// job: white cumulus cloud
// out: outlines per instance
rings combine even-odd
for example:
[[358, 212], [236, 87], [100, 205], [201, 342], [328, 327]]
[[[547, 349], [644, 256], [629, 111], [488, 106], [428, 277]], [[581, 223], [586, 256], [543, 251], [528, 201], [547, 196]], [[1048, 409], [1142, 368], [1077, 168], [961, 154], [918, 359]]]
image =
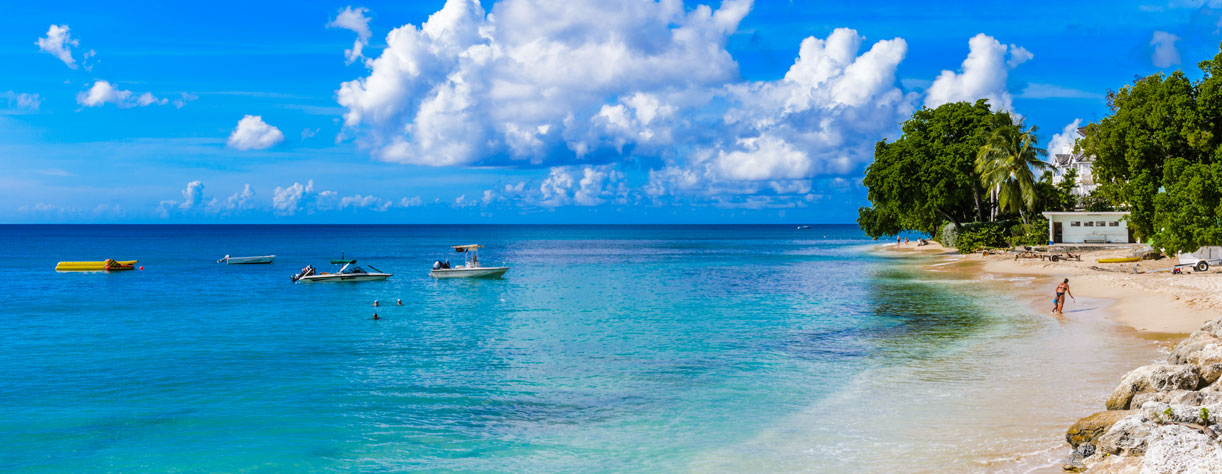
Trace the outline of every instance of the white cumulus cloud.
[[339, 12], [336, 17], [327, 24], [327, 28], [338, 28], [350, 30], [358, 35], [351, 49], [345, 50], [346, 63], [350, 64], [363, 57], [363, 49], [368, 43], [372, 33], [368, 25], [371, 19], [365, 15], [369, 10], [363, 7], [353, 8], [349, 5]]
[[39, 47], [40, 50], [56, 57], [62, 61], [69, 67], [73, 69], [77, 68], [76, 59], [72, 56], [71, 47], [79, 45], [79, 41], [70, 37], [68, 25], [56, 25], [52, 24], [49, 28], [45, 37], [38, 38], [35, 44]]
[[[921, 94], [902, 90], [895, 72], [909, 50], [904, 38], [867, 39], [851, 28], [839, 28], [824, 36], [803, 39], [796, 58], [783, 79], [744, 81], [725, 45], [753, 4], [748, 0], [724, 0], [715, 7], [685, 4], [680, 0], [569, 1], [505, 0], [491, 4], [489, 12], [476, 0], [449, 0], [423, 23], [402, 25], [386, 34], [386, 49], [364, 63], [366, 74], [339, 85], [336, 101], [344, 108], [342, 137], [354, 138], [380, 160], [434, 166], [506, 166], [548, 170], [524, 188], [504, 184], [463, 203], [512, 201], [539, 207], [606, 204], [627, 200], [746, 194], [771, 195], [768, 199], [720, 201], [773, 206], [806, 205], [819, 177], [856, 176], [870, 160], [876, 141], [898, 135], [900, 125], [922, 101]], [[1033, 57], [1029, 51], [982, 34], [969, 40], [970, 51], [959, 72], [947, 71], [928, 84], [927, 106], [954, 100], [990, 99], [997, 108], [1010, 109], [1012, 100], [1005, 83], [1009, 71]], [[630, 193], [621, 164], [647, 168], [648, 183]]]
[[274, 146], [283, 141], [284, 135], [279, 129], [264, 122], [261, 116], [245, 115], [239, 122], [229, 137], [227, 142], [230, 147], [240, 150], [263, 150]]
[[[366, 210], [378, 212], [386, 211], [394, 206], [395, 202], [375, 196], [358, 194], [350, 196], [340, 196], [337, 192], [329, 190], [316, 190], [313, 180], [309, 180], [305, 185], [295, 181], [292, 185], [285, 187], [276, 187], [273, 192], [272, 209], [275, 214], [286, 216], [292, 216], [300, 213], [311, 214], [319, 212], [351, 210], [349, 211]], [[399, 203], [401, 207], [412, 207], [421, 205], [420, 197], [410, 199], [404, 198]]]
[[18, 109], [32, 110], [38, 110], [43, 100], [39, 94], [35, 93], [19, 93], [11, 91], [0, 92], [0, 98], [7, 99], [9, 108], [15, 105]]
[[751, 5], [749, 1], [727, 0], [716, 11], [704, 5], [688, 10], [678, 1], [631, 0], [624, 2], [573, 1], [561, 4], [540, 0], [510, 0], [496, 4], [488, 15], [477, 1], [450, 0], [420, 27], [408, 24], [389, 32], [385, 51], [368, 63], [369, 76], [341, 84], [337, 101], [347, 109], [343, 118], [347, 129], [359, 129], [383, 160], [439, 166], [522, 161], [539, 164], [556, 155], [584, 154], [614, 144], [589, 141], [594, 121], [609, 97], [628, 99], [636, 94], [659, 94], [678, 87], [716, 86], [737, 77], [737, 66], [723, 46]]
[[1060, 133], [1054, 134], [1049, 143], [1047, 149], [1050, 160], [1056, 154], [1072, 153], [1077, 137], [1077, 130], [1081, 125], [1081, 119], [1075, 119], [1064, 127]]
[[961, 73], [944, 69], [928, 89], [924, 104], [930, 108], [947, 103], [962, 101], [973, 102], [979, 99], [987, 99], [994, 110], [1012, 110], [1012, 97], [1006, 86], [1009, 71], [1033, 57], [1032, 53], [1021, 47], [1013, 45], [1006, 46], [990, 36], [981, 33], [969, 40], [969, 53], [961, 66]]
[[1178, 36], [1168, 32], [1155, 30], [1149, 44], [1153, 48], [1152, 57], [1152, 61], [1153, 65], [1159, 68], [1165, 68], [1181, 63], [1181, 57], [1174, 43], [1180, 39]]
[[164, 105], [168, 103], [168, 99], [158, 98], [148, 92], [137, 94], [129, 90], [123, 90], [104, 80], [98, 80], [86, 91], [79, 92], [76, 97], [77, 103], [85, 107], [98, 107], [110, 103], [122, 108], [137, 107], [143, 107], [151, 105]]
[[165, 200], [160, 202], [157, 209], [158, 214], [165, 218], [172, 215], [189, 216], [212, 215], [228, 215], [250, 210], [256, 207], [254, 199], [255, 193], [250, 184], [246, 184], [242, 190], [234, 193], [224, 200], [209, 198], [205, 195], [205, 185], [199, 180], [188, 182], [185, 188], [181, 190], [181, 200]]

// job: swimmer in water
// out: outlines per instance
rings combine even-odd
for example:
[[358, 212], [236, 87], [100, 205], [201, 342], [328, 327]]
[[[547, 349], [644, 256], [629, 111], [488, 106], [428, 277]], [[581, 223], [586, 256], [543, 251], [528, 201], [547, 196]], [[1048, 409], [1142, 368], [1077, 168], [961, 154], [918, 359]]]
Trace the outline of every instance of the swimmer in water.
[[373, 306], [376, 307], [380, 306], [379, 305], [379, 301], [375, 299], [374, 303], [373, 301]]
[[380, 320], [380, 318], [377, 313], [374, 313], [372, 319], [375, 320]]
[[400, 298], [396, 300], [398, 306], [402, 306], [403, 304]]

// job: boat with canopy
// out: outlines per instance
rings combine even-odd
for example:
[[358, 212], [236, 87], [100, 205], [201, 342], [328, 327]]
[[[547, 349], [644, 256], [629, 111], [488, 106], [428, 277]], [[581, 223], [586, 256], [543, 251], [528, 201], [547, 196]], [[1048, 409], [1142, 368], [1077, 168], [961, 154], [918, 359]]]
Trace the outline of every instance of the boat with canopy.
[[368, 271], [357, 265], [357, 261], [353, 259], [345, 259], [341, 255], [341, 259], [333, 259], [329, 261], [333, 265], [343, 265], [337, 272], [325, 272], [319, 273], [312, 265], [308, 265], [290, 278], [295, 282], [346, 282], [379, 281], [385, 280], [394, 275], [383, 272], [369, 264], [365, 265], [374, 272]]
[[466, 255], [466, 264], [455, 267], [450, 267], [449, 262], [436, 261], [429, 275], [436, 278], [501, 278], [509, 270], [508, 266], [485, 267], [481, 266], [478, 256], [478, 249], [484, 246], [476, 244], [451, 246], [455, 251]]

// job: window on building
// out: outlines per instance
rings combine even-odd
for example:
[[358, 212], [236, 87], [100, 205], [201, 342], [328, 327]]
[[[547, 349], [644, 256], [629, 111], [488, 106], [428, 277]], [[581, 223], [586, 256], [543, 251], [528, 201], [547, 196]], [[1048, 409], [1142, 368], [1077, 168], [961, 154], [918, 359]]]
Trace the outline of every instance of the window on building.
[[1106, 221], [1098, 221], [1096, 225], [1100, 227], [1104, 227], [1107, 225]]
[[1119, 222], [1117, 221], [1111, 221], [1113, 222], [1109, 222], [1109, 226], [1112, 227], [1117, 227], [1119, 226]]
[[1085, 227], [1093, 227], [1095, 223], [1093, 222], [1095, 221], [1085, 221], [1084, 224]]
[[1081, 224], [1081, 222], [1079, 221], [1071, 221], [1070, 224], [1071, 227], [1079, 227]]

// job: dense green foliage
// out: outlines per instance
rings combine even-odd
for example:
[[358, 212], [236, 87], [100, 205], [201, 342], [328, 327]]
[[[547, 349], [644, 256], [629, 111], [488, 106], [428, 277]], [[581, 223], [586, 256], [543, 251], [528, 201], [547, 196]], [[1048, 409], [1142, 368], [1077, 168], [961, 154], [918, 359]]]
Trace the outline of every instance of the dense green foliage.
[[959, 230], [953, 246], [961, 253], [969, 253], [982, 248], [990, 248], [1005, 247], [1009, 245], [1007, 241], [1009, 230], [1015, 224], [1011, 222], [980, 222], [963, 225]]
[[1034, 127], [1026, 128], [1008, 112], [992, 112], [985, 100], [972, 104], [963, 102], [945, 104], [934, 109], [922, 108], [903, 124], [901, 137], [893, 142], [881, 141], [876, 145], [875, 160], [867, 170], [864, 180], [873, 207], [859, 209], [858, 225], [869, 235], [876, 238], [905, 231], [917, 231], [930, 234], [941, 244], [967, 252], [977, 248], [1006, 246], [1008, 242], [1046, 242], [1046, 221], [1039, 237], [1034, 226], [1019, 225], [1012, 219], [1021, 218], [1025, 223], [1042, 210], [1071, 209], [1074, 204], [1072, 175], [1067, 184], [1053, 185], [1051, 173], [1045, 173], [1037, 180], [1033, 170], [1048, 166], [1040, 159], [1047, 153], [1038, 146]]
[[1111, 200], [1106, 197], [1100, 191], [1094, 191], [1078, 200], [1078, 207], [1090, 212], [1098, 212], [1115, 211], [1117, 208], [1113, 205]]
[[1046, 210], [1053, 211], [1070, 211], [1074, 210], [1078, 203], [1076, 198], [1072, 192], [1077, 180], [1077, 170], [1071, 167], [1062, 177], [1061, 181], [1055, 185], [1051, 184], [1052, 180], [1052, 176], [1051, 172], [1045, 172], [1041, 179], [1041, 183], [1045, 183], [1055, 187], [1050, 194], [1046, 189], [1042, 189], [1041, 197], [1045, 204]]
[[1046, 245], [1049, 239], [1048, 220], [1041, 216], [1034, 219], [1029, 223], [1013, 225], [1010, 229], [1010, 236], [1006, 239], [1009, 246], [1031, 246]]
[[1096, 156], [1092, 173], [1099, 184], [1099, 196], [1130, 212], [1128, 225], [1135, 235], [1168, 252], [1195, 250], [1198, 246], [1222, 243], [1222, 143], [1222, 77], [1215, 76], [1214, 71], [1222, 71], [1222, 52], [1211, 60], [1199, 63], [1204, 76], [1194, 83], [1180, 70], [1170, 75], [1156, 74], [1142, 78], [1108, 96], [1112, 115], [1087, 126], [1085, 137], [1078, 145], [1081, 152]]
[[867, 170], [863, 183], [868, 189], [868, 198], [874, 206], [859, 209], [858, 225], [870, 236], [877, 237], [912, 230], [933, 235], [946, 221], [958, 226], [963, 222], [984, 220], [983, 193], [979, 175], [975, 171], [975, 158], [994, 128], [994, 114], [984, 99], [972, 104], [962, 102], [945, 104], [934, 109], [922, 108], [903, 124], [901, 137], [893, 142], [881, 141], [876, 145], [874, 161]]
[[1036, 126], [1025, 130], [1021, 121], [1016, 123], [1012, 114], [1003, 112], [995, 115], [996, 122], [987, 142], [979, 149], [976, 160], [975, 171], [981, 178], [982, 183], [987, 189], [996, 190], [999, 209], [1018, 213], [1026, 222], [1026, 216], [1035, 211], [1037, 197], [1036, 188], [1036, 181], [1033, 170], [1045, 168], [1049, 166], [1041, 159], [1048, 154], [1045, 149], [1037, 147]]

